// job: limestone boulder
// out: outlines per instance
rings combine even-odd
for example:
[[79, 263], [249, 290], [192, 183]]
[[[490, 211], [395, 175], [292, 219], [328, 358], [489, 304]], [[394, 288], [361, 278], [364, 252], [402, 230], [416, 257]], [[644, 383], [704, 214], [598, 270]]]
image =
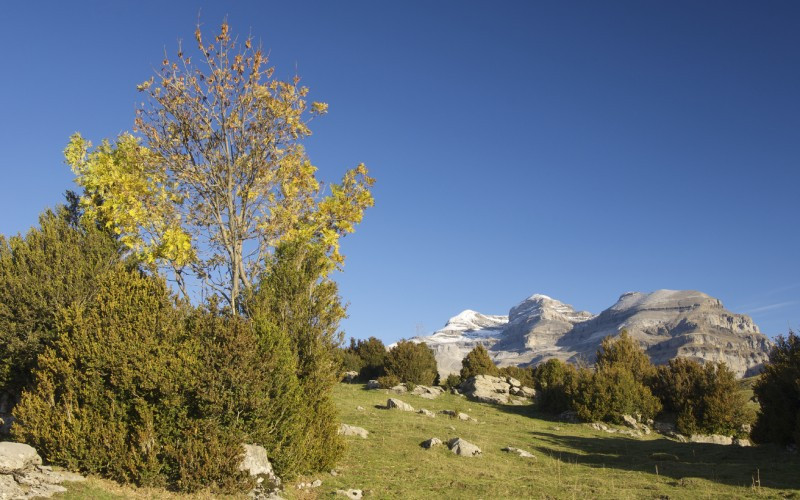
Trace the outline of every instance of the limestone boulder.
[[434, 437], [422, 442], [420, 445], [421, 447], [426, 449], [430, 449], [436, 446], [442, 445], [443, 443], [441, 440], [435, 437]]
[[396, 409], [402, 411], [406, 411], [413, 412], [414, 408], [409, 404], [395, 398], [389, 398], [386, 405], [388, 409]]
[[461, 384], [460, 388], [461, 392], [471, 399], [482, 402], [497, 404], [508, 404], [509, 400], [511, 385], [503, 378], [486, 375], [477, 375], [468, 379]]
[[716, 434], [708, 435], [694, 434], [689, 437], [689, 441], [695, 443], [703, 443], [723, 445], [729, 445], [733, 444], [733, 438], [729, 436], [718, 435]]
[[452, 439], [448, 442], [448, 446], [453, 453], [460, 456], [475, 457], [481, 455], [482, 452], [479, 447], [461, 438], [457, 437]]
[[352, 436], [361, 437], [362, 439], [366, 439], [370, 433], [366, 429], [359, 427], [347, 424], [342, 423], [339, 427], [338, 432], [339, 435], [348, 436]]
[[509, 453], [515, 454], [523, 458], [537, 458], [532, 454], [525, 450], [514, 447], [508, 446], [500, 450]]

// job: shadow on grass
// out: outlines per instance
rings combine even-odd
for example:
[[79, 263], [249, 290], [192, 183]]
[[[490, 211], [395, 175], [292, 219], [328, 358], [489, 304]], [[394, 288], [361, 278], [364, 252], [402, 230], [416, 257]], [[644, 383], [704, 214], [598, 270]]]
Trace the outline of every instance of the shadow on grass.
[[687, 486], [693, 477], [730, 485], [749, 487], [755, 485], [778, 489], [800, 489], [800, 458], [795, 454], [791, 454], [777, 446], [742, 447], [695, 443], [680, 443], [666, 439], [642, 440], [619, 436], [587, 436], [567, 435], [545, 432], [532, 432], [538, 452], [569, 463], [577, 463], [594, 467], [611, 468], [657, 474], [675, 479], [676, 485]]

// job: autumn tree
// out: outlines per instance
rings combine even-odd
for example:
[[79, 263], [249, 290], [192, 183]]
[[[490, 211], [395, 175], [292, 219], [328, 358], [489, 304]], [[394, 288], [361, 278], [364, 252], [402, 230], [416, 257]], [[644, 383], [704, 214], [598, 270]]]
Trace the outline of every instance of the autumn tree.
[[328, 112], [326, 103], [308, 101], [309, 90], [297, 76], [288, 81], [276, 77], [263, 50], [249, 37], [242, 42], [232, 36], [226, 22], [212, 40], [206, 40], [198, 27], [195, 33], [195, 50], [185, 51], [180, 45], [173, 59], [165, 55], [158, 73], [137, 87], [147, 97], [136, 113], [134, 134], [123, 134], [113, 141], [105, 140], [97, 147], [75, 133], [64, 153], [86, 194], [83, 200], [88, 216], [105, 221], [119, 236], [121, 242], [151, 264], [168, 271], [186, 295], [188, 285], [198, 280], [205, 290], [220, 294], [234, 310], [239, 310], [241, 292], [251, 289], [262, 265], [282, 240], [317, 240], [325, 246], [330, 270], [344, 262], [339, 250], [339, 238], [353, 231], [366, 209], [374, 204], [370, 189], [373, 181], [363, 163], [345, 173], [341, 183], [323, 187], [301, 142], [310, 135], [309, 120]]

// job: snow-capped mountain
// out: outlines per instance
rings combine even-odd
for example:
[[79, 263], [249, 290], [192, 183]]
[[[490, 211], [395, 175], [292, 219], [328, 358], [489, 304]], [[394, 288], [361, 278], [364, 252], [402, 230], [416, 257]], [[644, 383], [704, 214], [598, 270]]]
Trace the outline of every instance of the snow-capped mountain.
[[679, 356], [705, 361], [723, 361], [740, 376], [752, 374], [768, 359], [770, 343], [748, 316], [727, 311], [719, 300], [697, 291], [659, 290], [651, 293], [630, 292], [623, 294], [615, 304], [597, 315], [584, 311], [577, 311], [569, 305], [541, 294], [532, 295], [510, 309], [508, 316], [485, 315], [469, 309], [450, 319], [444, 327], [429, 336], [412, 338], [417, 342], [426, 342], [434, 351], [442, 376], [459, 371], [463, 357], [479, 343], [484, 344], [499, 366], [536, 364], [552, 357], [574, 362], [583, 360], [591, 363], [603, 337], [616, 335], [624, 328], [642, 345], [655, 363], [660, 364]]

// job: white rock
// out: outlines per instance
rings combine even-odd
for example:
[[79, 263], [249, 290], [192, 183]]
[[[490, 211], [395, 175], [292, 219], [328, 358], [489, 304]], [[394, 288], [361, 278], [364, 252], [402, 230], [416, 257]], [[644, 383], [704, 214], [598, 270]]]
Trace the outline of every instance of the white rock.
[[429, 449], [433, 447], [438, 446], [442, 444], [442, 441], [435, 437], [433, 437], [421, 443], [421, 446], [426, 449]]
[[10, 474], [42, 464], [42, 460], [34, 448], [26, 444], [13, 442], [0, 442], [0, 474]]
[[715, 434], [711, 435], [706, 435], [694, 434], [690, 436], [689, 441], [695, 443], [703, 443], [725, 445], [729, 445], [733, 444], [733, 439], [729, 436], [717, 435]]
[[501, 449], [503, 451], [511, 453], [514, 453], [523, 458], [536, 458], [534, 455], [529, 452], [528, 451], [513, 447], [509, 446]]
[[435, 418], [436, 414], [429, 410], [422, 408], [417, 411], [417, 413], [421, 414], [428, 417]]
[[369, 433], [366, 429], [363, 428], [342, 423], [339, 427], [338, 432], [339, 435], [348, 436], [357, 436], [366, 439]]
[[410, 405], [398, 399], [392, 398], [387, 399], [387, 408], [392, 409], [397, 409], [402, 411], [406, 411], [413, 412], [414, 408]]
[[462, 456], [473, 457], [480, 455], [482, 453], [479, 447], [463, 439], [457, 437], [452, 439], [448, 443], [449, 448], [454, 454]]
[[352, 500], [359, 500], [362, 498], [363, 494], [362, 490], [356, 489], [350, 489], [346, 490], [336, 490], [337, 494], [345, 496]]

